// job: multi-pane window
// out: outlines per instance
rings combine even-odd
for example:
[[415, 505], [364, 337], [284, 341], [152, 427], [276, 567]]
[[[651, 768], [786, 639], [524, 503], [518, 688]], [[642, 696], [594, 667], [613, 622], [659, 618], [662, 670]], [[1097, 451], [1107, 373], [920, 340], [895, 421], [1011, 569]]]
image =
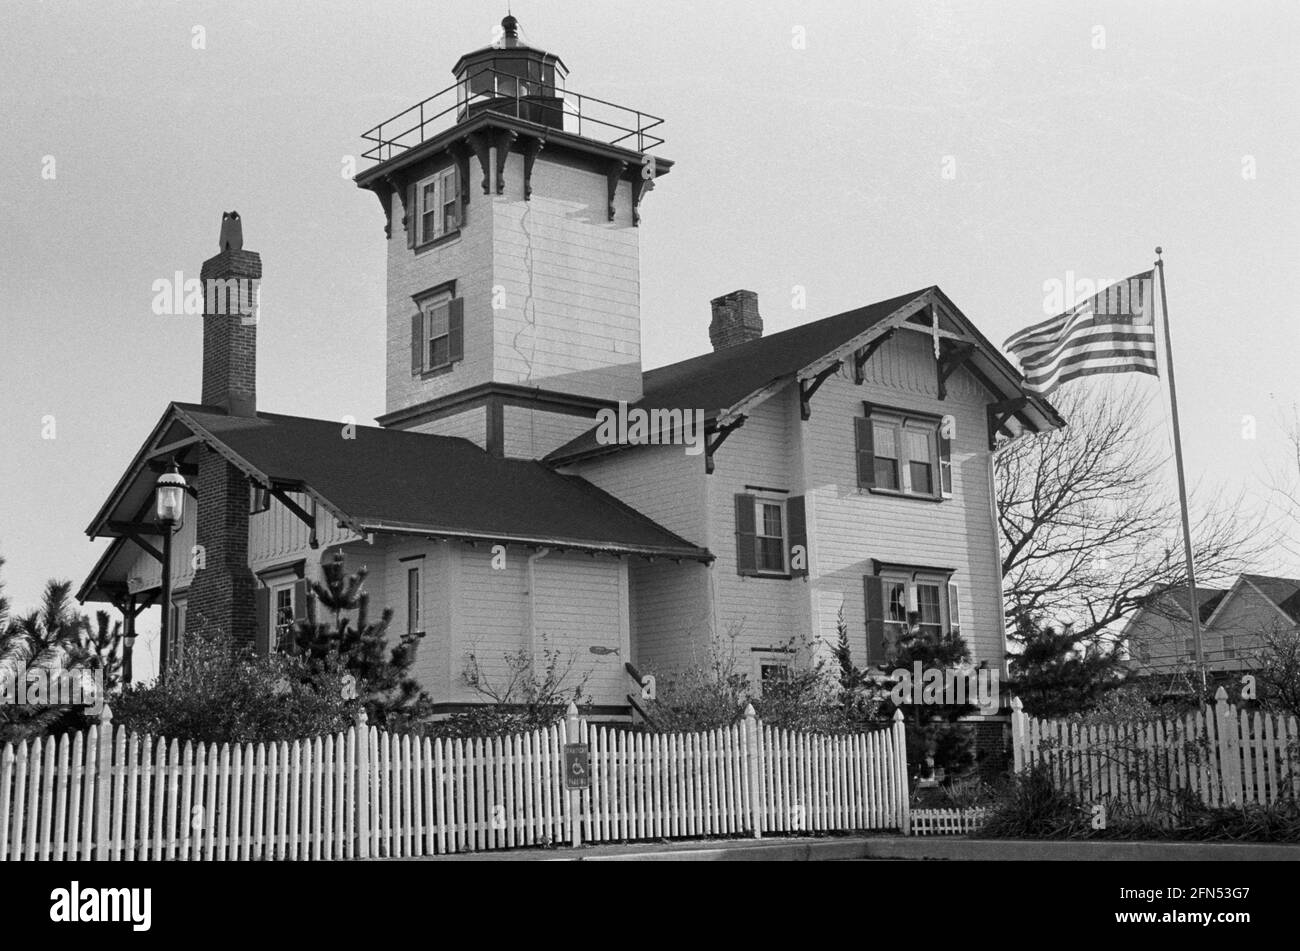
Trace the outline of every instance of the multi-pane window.
[[897, 425], [877, 422], [872, 425], [875, 450], [875, 484], [877, 488], [899, 490], [901, 486], [897, 437]]
[[459, 226], [458, 217], [458, 206], [460, 198], [458, 175], [455, 166], [443, 170], [419, 183], [416, 193], [418, 204], [419, 244], [423, 244], [456, 231]]
[[916, 585], [916, 595], [919, 627], [924, 635], [937, 638], [943, 630], [940, 588], [938, 584], [920, 583]]
[[450, 363], [450, 300], [443, 300], [428, 304], [425, 311], [425, 329], [428, 349], [427, 366], [431, 370]]
[[950, 417], [931, 417], [867, 404], [866, 415], [855, 420], [855, 443], [858, 485], [863, 488], [930, 498], [949, 498], [953, 495], [951, 452], [953, 429]]
[[931, 433], [905, 427], [903, 431], [908, 461], [908, 471], [910, 483], [909, 490], [915, 494], [934, 495], [932, 447], [933, 437]]
[[421, 572], [419, 567], [410, 567], [407, 571], [407, 598], [408, 632], [415, 633], [422, 631], [420, 588], [420, 576]]
[[294, 599], [294, 588], [291, 583], [274, 589], [272, 606], [274, 639], [271, 645], [273, 650], [288, 641], [295, 620]]
[[1223, 635], [1223, 657], [1226, 659], [1236, 659], [1236, 637], [1233, 635]]
[[781, 502], [759, 499], [756, 504], [757, 569], [762, 572], [783, 573], [785, 569], [784, 516], [784, 506]]
[[886, 581], [884, 586], [885, 602], [885, 625], [888, 638], [891, 642], [896, 643], [906, 631], [908, 616], [906, 582], [900, 581]]
[[1188, 656], [1193, 658], [1196, 656], [1195, 643], [1195, 639], [1188, 637], [1190, 638], [1185, 638], [1185, 650]]

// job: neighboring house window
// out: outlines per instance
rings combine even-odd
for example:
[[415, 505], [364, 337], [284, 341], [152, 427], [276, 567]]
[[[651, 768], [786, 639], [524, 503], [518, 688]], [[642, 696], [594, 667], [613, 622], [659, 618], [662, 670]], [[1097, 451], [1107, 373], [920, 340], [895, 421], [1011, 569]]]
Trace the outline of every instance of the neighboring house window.
[[416, 188], [416, 198], [418, 202], [418, 245], [423, 245], [454, 232], [459, 228], [458, 213], [460, 195], [457, 169], [453, 166], [419, 182]]
[[1185, 649], [1188, 656], [1194, 658], [1196, 655], [1195, 642], [1194, 638], [1185, 638]]
[[418, 566], [408, 568], [407, 575], [408, 633], [417, 633], [423, 631], [421, 613], [421, 570]]
[[445, 288], [415, 296], [418, 311], [412, 315], [411, 336], [412, 374], [416, 375], [445, 369], [464, 358], [464, 300], [453, 296], [452, 291]]
[[735, 496], [737, 555], [737, 570], [740, 575], [788, 578], [806, 575], [809, 555], [805, 516], [804, 498], [742, 493]]
[[937, 417], [865, 404], [865, 416], [855, 419], [855, 446], [859, 487], [877, 491], [929, 498], [947, 498], [953, 495], [950, 434], [952, 425]]
[[1236, 644], [1237, 638], [1233, 635], [1223, 635], [1223, 657], [1226, 659], [1236, 659]]

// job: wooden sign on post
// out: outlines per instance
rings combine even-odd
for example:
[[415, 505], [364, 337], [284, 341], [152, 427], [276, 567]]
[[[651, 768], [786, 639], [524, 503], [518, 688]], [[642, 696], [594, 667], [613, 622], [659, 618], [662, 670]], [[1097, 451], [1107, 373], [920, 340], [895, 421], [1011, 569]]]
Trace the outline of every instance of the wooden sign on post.
[[588, 743], [568, 743], [563, 746], [565, 786], [569, 790], [590, 788], [590, 756]]

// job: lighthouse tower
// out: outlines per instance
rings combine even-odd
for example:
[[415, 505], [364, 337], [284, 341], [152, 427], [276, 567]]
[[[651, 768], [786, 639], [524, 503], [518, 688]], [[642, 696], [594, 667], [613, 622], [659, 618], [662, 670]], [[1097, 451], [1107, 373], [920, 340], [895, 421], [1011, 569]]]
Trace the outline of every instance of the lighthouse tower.
[[499, 42], [462, 56], [453, 67], [454, 84], [366, 132], [368, 168], [355, 177], [359, 186], [376, 193], [385, 215], [387, 243], [387, 373], [385, 426], [469, 438], [498, 455], [536, 459], [592, 426], [597, 409], [641, 397], [639, 235], [641, 201], [673, 164], [656, 153], [658, 117], [567, 90], [568, 69], [559, 56], [520, 42], [516, 18], [505, 17]]

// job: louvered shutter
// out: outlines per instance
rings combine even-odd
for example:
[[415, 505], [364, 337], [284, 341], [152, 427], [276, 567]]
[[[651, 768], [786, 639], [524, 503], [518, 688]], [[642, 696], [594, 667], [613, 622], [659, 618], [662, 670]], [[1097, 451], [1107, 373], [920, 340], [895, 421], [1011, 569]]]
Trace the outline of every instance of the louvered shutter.
[[947, 586], [948, 592], [949, 614], [949, 631], [954, 636], [960, 635], [961, 627], [959, 608], [959, 590], [957, 582], [949, 581]]
[[945, 434], [946, 426], [942, 420], [938, 427], [937, 435], [939, 482], [942, 498], [949, 498], [953, 497], [953, 480], [951, 454], [951, 440]]
[[413, 376], [417, 376], [423, 372], [425, 368], [424, 314], [418, 311], [411, 316], [411, 372]]
[[[791, 576], [806, 577], [808, 573], [808, 546], [805, 501], [803, 496], [789, 498], [786, 505], [788, 530], [788, 556]], [[795, 565], [796, 549], [802, 547], [802, 566]]]
[[449, 302], [448, 315], [448, 362], [453, 363], [462, 360], [464, 355], [463, 334], [464, 312], [464, 298], [454, 298]]
[[857, 461], [857, 470], [858, 486], [862, 488], [870, 488], [875, 486], [874, 467], [874, 447], [872, 422], [869, 416], [855, 418], [855, 445]]
[[407, 187], [406, 193], [407, 197], [405, 204], [405, 222], [407, 238], [407, 247], [412, 248], [416, 247], [419, 222], [418, 195], [418, 185], [413, 183]]
[[255, 603], [254, 607], [256, 619], [255, 640], [255, 649], [258, 655], [264, 656], [270, 653], [270, 597], [271, 593], [268, 588], [263, 587], [255, 590]]
[[737, 559], [738, 574], [745, 576], [757, 575], [756, 541], [756, 499], [753, 494], [741, 494], [735, 495], [735, 504]]
[[864, 594], [866, 617], [867, 649], [867, 666], [875, 666], [885, 664], [888, 659], [888, 647], [886, 643], [884, 588], [883, 579], [878, 576], [864, 576]]

